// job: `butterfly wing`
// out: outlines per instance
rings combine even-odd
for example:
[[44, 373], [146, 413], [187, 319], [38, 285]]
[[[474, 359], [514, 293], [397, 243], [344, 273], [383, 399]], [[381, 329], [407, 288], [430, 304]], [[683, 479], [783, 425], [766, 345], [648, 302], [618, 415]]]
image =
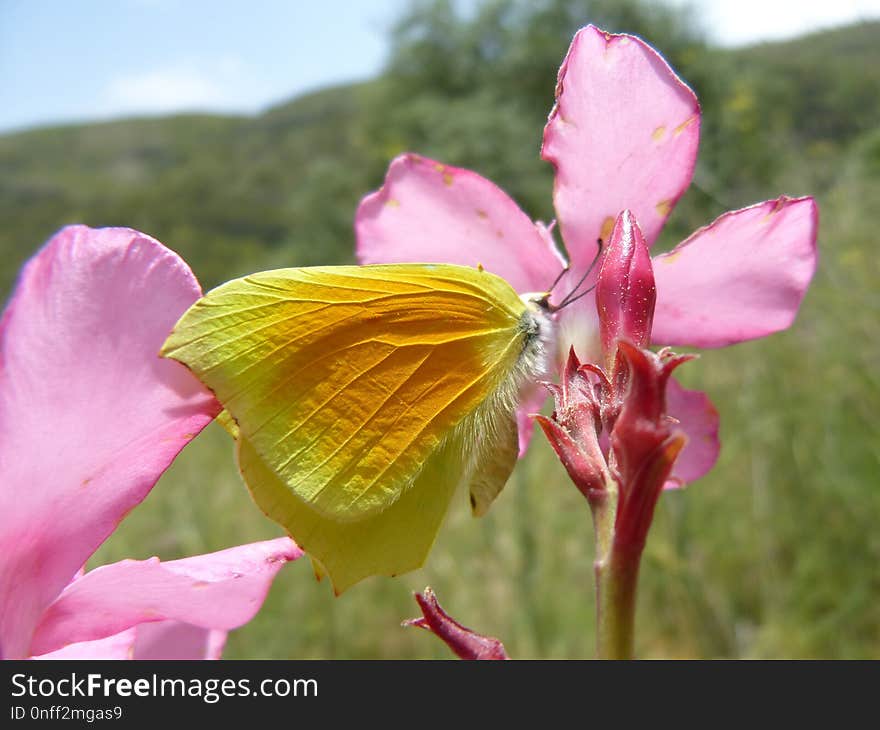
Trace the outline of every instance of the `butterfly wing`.
[[238, 425], [242, 446], [242, 469], [253, 491], [246, 466], [258, 459], [286, 490], [320, 518], [335, 522], [360, 521], [397, 503], [457, 424], [474, 412], [513, 370], [522, 349], [521, 320], [525, 306], [506, 281], [486, 272], [453, 265], [395, 265], [285, 269], [260, 273], [227, 283], [200, 299], [183, 317], [164, 346], [162, 354], [185, 363], [214, 393]]
[[335, 592], [339, 594], [365, 577], [373, 575], [395, 576], [415, 569], [422, 565], [433, 543], [464, 470], [464, 454], [460, 444], [454, 439], [446, 442], [431, 455], [408, 489], [385, 510], [356, 521], [336, 521], [325, 517], [291, 494], [289, 488], [257, 454], [249, 442], [240, 439], [238, 446], [239, 467], [254, 500], [265, 513], [286, 527], [298, 544], [317, 562], [316, 573], [329, 575]]
[[473, 439], [479, 439], [480, 447], [471, 456], [471, 465], [466, 474], [472, 511], [475, 516], [484, 516], [494, 500], [504, 487], [514, 468], [519, 455], [518, 427], [515, 419], [508, 409], [490, 407], [481, 420], [484, 434], [474, 434]]

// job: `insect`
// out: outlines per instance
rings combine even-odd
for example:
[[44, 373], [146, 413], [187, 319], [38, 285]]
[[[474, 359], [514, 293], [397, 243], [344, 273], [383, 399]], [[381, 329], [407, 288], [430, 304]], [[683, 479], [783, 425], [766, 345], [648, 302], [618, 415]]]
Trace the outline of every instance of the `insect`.
[[395, 575], [422, 566], [458, 485], [467, 486], [474, 514], [482, 515], [506, 483], [519, 454], [515, 411], [521, 386], [545, 373], [553, 328], [548, 293], [519, 296], [505, 280], [484, 270], [449, 264], [391, 264], [383, 265], [293, 268], [262, 272], [229, 282], [206, 294], [182, 316], [160, 353], [186, 365], [219, 399], [236, 440], [239, 469], [256, 503], [269, 517], [281, 524], [312, 558], [318, 575], [329, 574], [337, 594], [370, 574]]

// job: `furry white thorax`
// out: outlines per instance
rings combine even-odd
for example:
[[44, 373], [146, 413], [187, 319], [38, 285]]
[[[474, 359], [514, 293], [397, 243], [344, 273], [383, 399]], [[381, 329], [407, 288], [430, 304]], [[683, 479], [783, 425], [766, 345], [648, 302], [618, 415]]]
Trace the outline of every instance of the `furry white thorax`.
[[519, 364], [524, 378], [528, 380], [545, 379], [550, 373], [551, 361], [555, 353], [556, 325], [548, 305], [548, 293], [527, 293], [520, 296], [526, 307], [522, 320], [526, 334], [526, 338]]
[[522, 335], [522, 349], [514, 367], [489, 395], [483, 403], [456, 425], [437, 448], [441, 449], [455, 443], [460, 450], [463, 484], [468, 483], [481, 462], [491, 456], [489, 450], [504, 431], [506, 422], [514, 417], [522, 401], [544, 386], [537, 382], [548, 378], [555, 351], [555, 322], [547, 307], [547, 293], [529, 293], [520, 296], [526, 307], [520, 319], [519, 328]]
[[547, 294], [522, 294], [525, 309], [520, 320], [519, 328], [522, 338], [522, 349], [512, 370], [480, 406], [454, 429], [455, 438], [460, 438], [465, 457], [464, 482], [469, 482], [482, 461], [493, 458], [489, 450], [495, 445], [522, 403], [544, 386], [538, 382], [547, 378], [553, 353], [555, 324], [547, 307]]
[[514, 414], [522, 400], [537, 388], [544, 387], [537, 384], [539, 380], [544, 380], [549, 376], [551, 361], [554, 356], [555, 338], [555, 323], [547, 307], [547, 293], [527, 293], [520, 296], [526, 307], [520, 319], [520, 330], [523, 336], [522, 349], [513, 369], [506, 378], [502, 381], [475, 415], [478, 422], [470, 425], [492, 429], [492, 419], [502, 414]]

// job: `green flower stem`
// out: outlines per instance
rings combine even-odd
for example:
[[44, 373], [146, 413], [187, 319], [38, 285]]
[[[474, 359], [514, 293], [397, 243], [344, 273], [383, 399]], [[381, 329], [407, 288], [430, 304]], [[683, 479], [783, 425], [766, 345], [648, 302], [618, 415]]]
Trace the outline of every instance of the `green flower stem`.
[[636, 590], [641, 552], [640, 548], [632, 549], [615, 543], [615, 525], [618, 497], [618, 489], [615, 480], [609, 477], [606, 481], [606, 488], [600, 494], [594, 494], [590, 500], [596, 540], [595, 574], [597, 595], [597, 656], [601, 659], [633, 659]]
[[594, 566], [596, 585], [597, 615], [597, 657], [601, 659], [634, 659], [634, 632], [637, 584], [640, 561], [644, 542], [638, 545], [622, 544], [615, 532], [618, 498], [618, 484], [609, 475], [606, 479], [605, 489], [590, 499], [596, 539], [596, 558]]
[[601, 659], [634, 659], [634, 632], [637, 585], [641, 550], [632, 550], [612, 543], [612, 548], [604, 559], [597, 559], [595, 566], [597, 593], [597, 656]]

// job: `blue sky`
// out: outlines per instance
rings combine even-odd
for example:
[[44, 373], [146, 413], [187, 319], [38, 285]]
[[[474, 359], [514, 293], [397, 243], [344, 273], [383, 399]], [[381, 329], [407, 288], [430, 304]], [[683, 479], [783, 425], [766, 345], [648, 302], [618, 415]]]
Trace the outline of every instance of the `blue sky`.
[[[251, 113], [307, 90], [376, 75], [385, 61], [387, 30], [408, 0], [237, 0], [0, 0], [0, 131], [40, 125], [142, 114], [162, 114], [185, 109]], [[861, 18], [880, 17], [880, 0], [836, 0], [832, 3], [789, 0], [695, 0], [717, 40], [728, 45], [792, 35]]]
[[345, 2], [313, 0], [79, 0], [0, 0], [0, 130], [59, 120], [104, 118], [133, 113], [162, 113], [183, 108], [238, 111], [254, 111], [299, 91], [374, 75], [382, 66], [386, 49], [386, 31], [404, 0]]

